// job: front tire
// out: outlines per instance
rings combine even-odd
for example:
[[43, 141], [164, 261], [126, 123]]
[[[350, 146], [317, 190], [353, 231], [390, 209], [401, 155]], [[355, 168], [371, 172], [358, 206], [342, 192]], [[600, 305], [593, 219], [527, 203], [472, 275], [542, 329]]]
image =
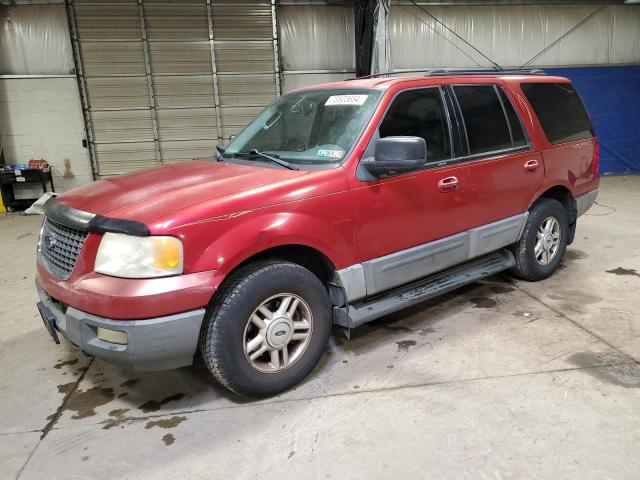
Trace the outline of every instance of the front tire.
[[317, 277], [308, 270], [296, 264], [286, 262], [269, 261], [249, 265], [239, 270], [229, 279], [211, 310], [201, 336], [201, 350], [205, 364], [220, 383], [238, 394], [250, 397], [264, 397], [274, 395], [292, 387], [304, 379], [318, 362], [326, 347], [331, 331], [331, 311], [329, 298], [326, 289]]
[[518, 277], [531, 281], [537, 281], [549, 277], [558, 267], [564, 255], [569, 231], [567, 212], [561, 203], [556, 200], [548, 198], [540, 198], [532, 207], [520, 240], [513, 247], [516, 264], [512, 271]]

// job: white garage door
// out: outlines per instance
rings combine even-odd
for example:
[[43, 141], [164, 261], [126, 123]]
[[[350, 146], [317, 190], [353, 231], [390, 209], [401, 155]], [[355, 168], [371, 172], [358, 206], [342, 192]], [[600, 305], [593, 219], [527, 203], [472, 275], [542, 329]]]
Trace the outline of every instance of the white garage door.
[[254, 1], [174, 1], [136, 0], [109, 2], [75, 0], [68, 5], [77, 66], [86, 95], [86, 114], [91, 136], [91, 147], [98, 176], [105, 177], [139, 168], [211, 155], [216, 144], [223, 144], [243, 127], [252, 117], [279, 94], [279, 75], [277, 71], [277, 42], [272, 0]]
[[343, 80], [355, 77], [354, 22], [353, 5], [299, 5], [281, 1], [278, 13], [282, 48], [281, 47], [282, 70], [284, 81], [283, 87], [285, 92], [316, 84]]

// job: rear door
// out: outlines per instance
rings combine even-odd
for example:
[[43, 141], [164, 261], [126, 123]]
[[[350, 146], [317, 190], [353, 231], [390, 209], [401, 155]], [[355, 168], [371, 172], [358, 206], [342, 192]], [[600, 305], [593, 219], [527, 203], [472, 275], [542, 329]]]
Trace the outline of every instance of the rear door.
[[541, 145], [547, 179], [553, 182], [568, 182], [573, 188], [574, 194], [578, 195], [598, 187], [598, 167], [594, 152], [596, 141], [592, 125], [584, 106], [575, 89], [570, 83], [522, 83], [521, 88], [532, 107], [547, 140], [547, 145]]
[[534, 151], [530, 140], [507, 91], [497, 84], [474, 84], [470, 85], [453, 85], [449, 90], [455, 101], [463, 129], [462, 140], [467, 150], [466, 160], [469, 171], [469, 181], [468, 192], [469, 199], [468, 216], [468, 225], [470, 229], [484, 226], [517, 216], [512, 222], [504, 222], [489, 229], [500, 232], [507, 228], [507, 233], [519, 233], [519, 221], [524, 219], [523, 212], [526, 212], [532, 199], [544, 182], [544, 166], [540, 154]]

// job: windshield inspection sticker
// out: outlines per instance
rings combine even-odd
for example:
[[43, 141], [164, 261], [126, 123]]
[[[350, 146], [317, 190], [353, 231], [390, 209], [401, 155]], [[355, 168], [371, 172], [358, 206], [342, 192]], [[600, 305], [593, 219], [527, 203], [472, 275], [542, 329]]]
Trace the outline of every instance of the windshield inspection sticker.
[[317, 152], [317, 156], [324, 157], [337, 158], [341, 158], [344, 152], [342, 150], [320, 149]]
[[325, 106], [348, 105], [346, 106], [362, 106], [366, 101], [369, 95], [334, 95], [329, 97], [325, 103]]

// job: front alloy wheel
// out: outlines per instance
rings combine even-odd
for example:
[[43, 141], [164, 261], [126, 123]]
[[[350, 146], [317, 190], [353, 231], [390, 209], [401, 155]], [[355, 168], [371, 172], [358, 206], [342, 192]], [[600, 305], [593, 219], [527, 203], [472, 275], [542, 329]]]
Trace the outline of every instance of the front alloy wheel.
[[293, 365], [304, 353], [312, 336], [313, 326], [313, 317], [310, 307], [303, 299], [296, 295], [288, 293], [282, 293], [269, 298], [254, 310], [246, 324], [244, 334], [244, 353], [251, 366], [262, 373], [272, 373], [279, 372]]
[[324, 352], [331, 330], [332, 322], [331, 305], [326, 287], [311, 271], [299, 265], [287, 261], [269, 260], [250, 264], [233, 273], [216, 296], [205, 321], [200, 340], [200, 348], [205, 364], [220, 383], [234, 392], [250, 397], [265, 397], [279, 393], [292, 387], [304, 379], [312, 370]]

